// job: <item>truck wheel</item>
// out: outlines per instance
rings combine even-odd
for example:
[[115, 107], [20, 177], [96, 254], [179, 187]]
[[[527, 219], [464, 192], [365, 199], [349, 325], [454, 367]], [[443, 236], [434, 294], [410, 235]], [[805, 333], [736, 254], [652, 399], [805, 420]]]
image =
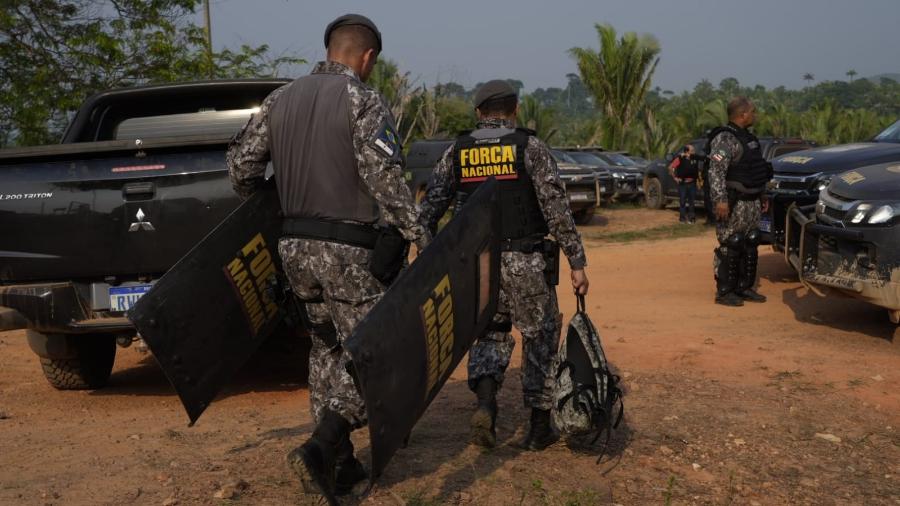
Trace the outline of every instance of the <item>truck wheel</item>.
[[589, 207], [591, 208], [582, 209], [573, 213], [574, 222], [578, 225], [585, 225], [590, 224], [594, 216], [596, 211], [596, 207]]
[[71, 358], [50, 358], [40, 357], [41, 366], [44, 374], [49, 383], [55, 388], [61, 390], [72, 390], [95, 389], [105, 386], [109, 379], [114, 361], [116, 350], [115, 335], [95, 334], [66, 336], [67, 344], [75, 352]]
[[649, 177], [645, 180], [644, 187], [644, 198], [646, 207], [653, 209], [664, 209], [666, 200], [663, 192], [662, 185], [658, 178], [653, 177]]

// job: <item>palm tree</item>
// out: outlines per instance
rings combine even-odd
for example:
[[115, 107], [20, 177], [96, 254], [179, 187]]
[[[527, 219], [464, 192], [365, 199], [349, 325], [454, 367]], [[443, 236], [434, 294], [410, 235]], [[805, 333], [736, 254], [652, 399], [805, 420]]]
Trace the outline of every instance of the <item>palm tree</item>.
[[555, 125], [555, 113], [552, 109], [542, 106], [538, 100], [531, 95], [525, 95], [520, 102], [517, 123], [521, 126], [534, 130], [539, 138], [548, 143], [557, 134], [558, 130]]
[[642, 105], [651, 83], [651, 79], [659, 60], [658, 56], [660, 49], [658, 41], [650, 35], [639, 36], [633, 32], [624, 33], [617, 41], [615, 28], [607, 24], [595, 24], [600, 46], [599, 50], [575, 47], [569, 50], [569, 54], [576, 61], [582, 80], [590, 91], [603, 114], [601, 126], [604, 145], [612, 147], [620, 146], [627, 130]]
[[853, 69], [851, 69], [846, 72], [846, 75], [850, 78], [850, 82], [852, 83], [854, 78], [858, 73]]
[[803, 75], [803, 78], [808, 84], [815, 80], [815, 78], [814, 74], [810, 73], [807, 73]]

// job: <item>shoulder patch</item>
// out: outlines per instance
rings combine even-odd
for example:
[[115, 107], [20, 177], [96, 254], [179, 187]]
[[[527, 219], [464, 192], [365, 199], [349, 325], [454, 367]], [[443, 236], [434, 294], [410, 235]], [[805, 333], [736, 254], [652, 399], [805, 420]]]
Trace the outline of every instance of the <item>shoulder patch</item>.
[[386, 120], [378, 131], [372, 142], [375, 149], [389, 158], [393, 158], [398, 157], [402, 149], [399, 139], [399, 136], [390, 122]]
[[727, 153], [723, 150], [720, 150], [722, 149], [714, 151], [710, 157], [713, 161], [717, 162], [721, 162], [727, 159]]

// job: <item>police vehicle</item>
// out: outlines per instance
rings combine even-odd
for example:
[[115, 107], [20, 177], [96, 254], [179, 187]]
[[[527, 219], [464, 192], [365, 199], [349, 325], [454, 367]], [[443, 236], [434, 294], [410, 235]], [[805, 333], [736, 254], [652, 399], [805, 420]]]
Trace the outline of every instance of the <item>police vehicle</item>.
[[834, 176], [846, 171], [879, 163], [900, 162], [900, 121], [897, 121], [879, 134], [869, 142], [860, 142], [792, 152], [773, 160], [774, 176], [768, 192], [770, 199], [770, 209], [768, 214], [763, 216], [760, 223], [763, 241], [772, 244], [776, 251], [782, 250], [785, 238], [784, 231], [787, 210], [793, 203], [800, 207], [817, 203], [819, 192], [828, 186]]
[[900, 324], [900, 162], [890, 162], [852, 170], [835, 176], [819, 194], [816, 204], [801, 207], [793, 203], [789, 210], [783, 247], [786, 260], [798, 273], [802, 281], [820, 294], [833, 291], [864, 300], [887, 309], [892, 322]]

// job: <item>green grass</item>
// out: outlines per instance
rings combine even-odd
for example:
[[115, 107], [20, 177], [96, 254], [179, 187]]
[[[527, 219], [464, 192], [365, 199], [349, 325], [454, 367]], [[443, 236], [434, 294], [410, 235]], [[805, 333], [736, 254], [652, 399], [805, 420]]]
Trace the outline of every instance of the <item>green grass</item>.
[[704, 225], [696, 224], [689, 225], [678, 223], [670, 225], [664, 225], [646, 229], [629, 231], [610, 232], [587, 230], [582, 229], [581, 232], [583, 237], [590, 240], [603, 242], [620, 243], [647, 240], [655, 240], [676, 239], [701, 235], [708, 230]]

